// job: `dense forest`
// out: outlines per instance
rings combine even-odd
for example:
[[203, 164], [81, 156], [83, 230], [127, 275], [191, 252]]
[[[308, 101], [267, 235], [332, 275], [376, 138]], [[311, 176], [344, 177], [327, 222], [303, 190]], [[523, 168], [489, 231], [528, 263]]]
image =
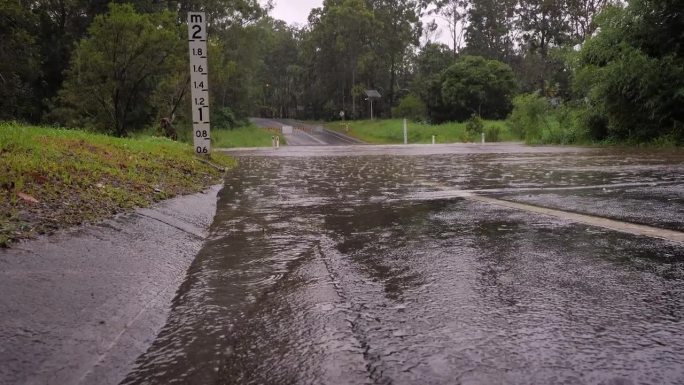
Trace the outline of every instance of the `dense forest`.
[[[343, 110], [347, 119], [368, 118], [370, 105], [366, 90], [377, 90], [382, 97], [372, 101], [375, 115], [382, 117], [404, 117], [434, 123], [472, 119], [506, 119], [521, 137], [533, 138], [552, 121], [561, 128], [548, 141], [572, 142], [584, 139], [644, 142], [658, 139], [681, 144], [684, 140], [684, 6], [681, 0], [425, 0], [324, 0], [322, 7], [311, 10], [307, 25], [293, 26], [269, 17], [270, 5], [253, 0], [135, 0], [124, 2], [101, 0], [0, 0], [0, 119], [94, 129], [120, 136], [155, 126], [161, 118], [174, 116], [177, 128], [187, 126], [189, 80], [185, 20], [187, 11], [206, 11], [209, 21], [209, 65], [213, 127], [238, 127], [250, 116], [283, 117], [303, 119], [339, 119]], [[424, 20], [439, 20], [448, 27], [449, 45], [436, 42], [437, 23]]]

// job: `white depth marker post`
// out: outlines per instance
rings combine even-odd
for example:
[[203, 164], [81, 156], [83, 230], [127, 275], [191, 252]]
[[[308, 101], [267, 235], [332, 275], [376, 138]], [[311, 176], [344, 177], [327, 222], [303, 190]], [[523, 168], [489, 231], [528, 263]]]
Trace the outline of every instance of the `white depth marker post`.
[[403, 130], [404, 140], [404, 144], [407, 144], [407, 119], [404, 119], [403, 122]]
[[211, 151], [211, 143], [209, 111], [209, 95], [208, 76], [207, 53], [207, 40], [206, 17], [204, 12], [188, 12], [188, 32], [190, 63], [190, 81], [194, 145], [196, 154], [209, 154]]

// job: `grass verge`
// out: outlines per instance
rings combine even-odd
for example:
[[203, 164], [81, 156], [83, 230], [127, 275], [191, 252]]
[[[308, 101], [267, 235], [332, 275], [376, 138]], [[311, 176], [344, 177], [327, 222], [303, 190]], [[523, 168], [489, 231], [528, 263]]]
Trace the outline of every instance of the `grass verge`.
[[[211, 131], [212, 141], [212, 147], [217, 148], [259, 147], [268, 147], [272, 146], [271, 137], [277, 133], [273, 130], [258, 127], [252, 124], [247, 125], [229, 129], [212, 127]], [[178, 142], [193, 144], [192, 128], [178, 128]], [[160, 136], [161, 134], [157, 127], [151, 127], [147, 129], [133, 134], [133, 137], [142, 139], [151, 136]], [[281, 146], [285, 144], [285, 137], [279, 134]]]
[[[403, 119], [389, 119], [387, 120], [368, 120], [326, 123], [326, 127], [360, 139], [368, 143], [377, 144], [403, 144]], [[466, 130], [466, 123], [451, 122], [438, 125], [433, 125], [408, 121], [408, 143], [431, 143], [433, 134], [437, 143], [478, 142], [482, 139], [480, 134], [469, 134]], [[483, 123], [487, 141], [515, 141], [516, 139], [504, 121], [483, 120]], [[349, 131], [344, 127], [348, 123]]]
[[[107, 217], [134, 207], [146, 206], [154, 202], [181, 194], [195, 193], [221, 180], [222, 172], [206, 162], [201, 161], [194, 155], [190, 146], [163, 138], [149, 137], [122, 139], [80, 131], [28, 126], [12, 123], [0, 123], [0, 246], [6, 246], [12, 241], [52, 232], [57, 229]], [[223, 167], [232, 167], [236, 164], [232, 158], [213, 153], [211, 161]]]
[[[276, 133], [250, 124], [246, 126], [232, 129], [216, 129], [212, 130], [212, 143], [214, 147], [219, 148], [257, 147], [268, 147], [272, 146], [272, 137]], [[285, 137], [279, 134], [280, 138], [280, 144], [285, 145]]]

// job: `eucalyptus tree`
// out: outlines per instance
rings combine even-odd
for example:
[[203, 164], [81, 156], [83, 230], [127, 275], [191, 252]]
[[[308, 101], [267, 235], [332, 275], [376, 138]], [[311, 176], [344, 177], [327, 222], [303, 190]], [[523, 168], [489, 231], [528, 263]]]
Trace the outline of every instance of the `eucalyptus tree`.
[[516, 0], [471, 0], [471, 5], [467, 13], [468, 24], [465, 28], [466, 53], [470, 55], [476, 55], [503, 61], [508, 61], [514, 53], [515, 45], [515, 14]]
[[[385, 73], [389, 74], [386, 85], [386, 101], [390, 108], [394, 105], [397, 85], [397, 76], [399, 68], [405, 61], [411, 50], [418, 46], [420, 37], [422, 33], [422, 25], [420, 21], [420, 5], [418, 1], [410, 0], [377, 0], [373, 2], [376, 22], [375, 43], [375, 50], [385, 62]], [[409, 87], [406, 83], [403, 87]]]
[[428, 13], [439, 15], [447, 23], [452, 44], [453, 56], [457, 56], [464, 43], [464, 38], [467, 22], [468, 11], [472, 1], [468, 0], [423, 0], [423, 8], [432, 8]]
[[265, 44], [263, 74], [260, 78], [265, 99], [268, 103], [269, 115], [284, 117], [293, 117], [296, 113], [296, 109], [303, 100], [303, 89], [302, 68], [300, 64], [300, 50], [299, 29], [289, 26], [285, 22], [277, 20], [273, 21], [269, 19], [268, 24], [270, 25], [268, 38], [261, 41]]
[[323, 8], [314, 9], [310, 14], [308, 30], [304, 35], [302, 52], [308, 79], [310, 94], [314, 97], [316, 106], [310, 106], [310, 111], [319, 117], [323, 112], [328, 117], [336, 111], [347, 109], [348, 100], [351, 101], [352, 116], [357, 116], [357, 93], [353, 91], [359, 82], [359, 71], [370, 54], [375, 18], [372, 8], [368, 6], [364, 0], [345, 0], [331, 1], [324, 1]]
[[518, 27], [521, 33], [520, 42], [526, 49], [528, 54], [536, 55], [539, 59], [539, 68], [529, 68], [529, 72], [537, 72], [537, 82], [541, 91], [546, 92], [549, 66], [549, 53], [551, 47], [564, 45], [571, 42], [571, 28], [568, 13], [568, 0], [518, 0], [520, 5], [517, 7]]
[[427, 108], [427, 116], [431, 121], [436, 122], [444, 121], [449, 119], [450, 109], [443, 103], [441, 94], [442, 82], [442, 73], [455, 62], [451, 49], [446, 45], [439, 43], [427, 43], [420, 51], [415, 59], [414, 70], [414, 78], [411, 87], [412, 92], [419, 96]]
[[619, 0], [567, 0], [567, 8], [571, 30], [576, 42], [581, 43], [590, 37], [595, 31], [597, 26], [594, 20], [595, 16], [609, 4], [619, 2]]
[[35, 84], [40, 76], [40, 49], [36, 37], [36, 16], [29, 11], [25, 3], [19, 0], [3, 0], [0, 9], [0, 59], [0, 120], [11, 119], [18, 119], [34, 121], [40, 117], [40, 109], [36, 107], [36, 93]]
[[[235, 25], [244, 25], [254, 23], [266, 15], [271, 5], [271, 1], [266, 2], [263, 7], [258, 0], [170, 0], [166, 3], [168, 9], [178, 14], [180, 21], [184, 21], [188, 11], [201, 11], [206, 12], [210, 29], [216, 30]], [[143, 4], [165, 4], [154, 0], [133, 0]]]

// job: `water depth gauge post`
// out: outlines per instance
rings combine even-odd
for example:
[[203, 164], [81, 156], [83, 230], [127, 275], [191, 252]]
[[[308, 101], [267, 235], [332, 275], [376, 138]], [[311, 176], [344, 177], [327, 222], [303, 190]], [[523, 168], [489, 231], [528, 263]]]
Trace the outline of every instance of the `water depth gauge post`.
[[194, 146], [196, 154], [209, 154], [211, 150], [210, 119], [209, 108], [209, 91], [207, 57], [207, 38], [206, 17], [204, 12], [188, 12], [188, 31], [190, 66], [190, 80]]

